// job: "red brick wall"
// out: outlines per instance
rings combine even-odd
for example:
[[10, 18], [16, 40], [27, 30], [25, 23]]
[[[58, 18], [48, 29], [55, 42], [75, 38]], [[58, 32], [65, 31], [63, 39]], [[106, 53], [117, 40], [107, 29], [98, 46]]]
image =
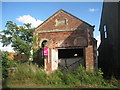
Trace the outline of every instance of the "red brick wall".
[[[44, 22], [41, 26], [36, 29], [38, 31], [46, 30], [50, 31], [48, 30], [59, 29], [65, 29], [74, 28], [85, 27], [89, 27], [89, 25], [83, 22], [77, 18], [74, 17], [68, 14], [63, 12], [60, 12], [56, 14], [49, 19]], [[65, 25], [56, 26], [56, 19], [67, 19], [68, 20], [67, 23], [69, 24]]]
[[[66, 32], [68, 31], [64, 32], [58, 32], [44, 33], [40, 33], [39, 36], [41, 39], [53, 40], [52, 41], [51, 45], [50, 43], [51, 47], [51, 48], [60, 47], [68, 47], [75, 46], [73, 47], [78, 46], [87, 46], [87, 38], [86, 33], [87, 35], [86, 30], [81, 30], [79, 31], [72, 31]], [[81, 41], [78, 37], [82, 37], [82, 39]], [[76, 44], [74, 40], [77, 38], [79, 39], [77, 40], [76, 40]]]
[[93, 46], [92, 45], [88, 45], [90, 46], [86, 47], [85, 51], [86, 61], [86, 70], [89, 71], [89, 70], [93, 71], [94, 69], [94, 59], [93, 50]]
[[46, 71], [48, 72], [52, 72], [52, 66], [51, 53], [51, 49], [49, 49], [49, 62], [48, 60], [48, 56], [44, 57], [46, 58], [46, 64], [45, 62], [46, 66]]
[[[37, 28], [36, 27], [35, 31], [38, 31], [39, 35], [40, 40], [41, 39], [44, 39], [51, 40], [51, 44], [50, 46], [51, 48], [60, 47], [65, 47], [86, 46], [89, 44], [92, 45], [93, 31], [93, 27], [92, 29], [91, 25], [88, 24], [72, 15], [62, 10], [59, 11], [48, 19], [42, 24]], [[62, 25], [58, 26], [56, 24], [56, 20], [58, 19], [67, 19], [67, 23], [66, 25]], [[65, 30], [68, 29], [75, 29], [75, 31], [71, 31], [57, 32], [49, 32], [39, 33], [39, 31], [44, 31], [57, 30], [55, 31], [60, 30]], [[87, 30], [89, 27], [89, 31]], [[81, 37], [83, 38], [80, 38]]]

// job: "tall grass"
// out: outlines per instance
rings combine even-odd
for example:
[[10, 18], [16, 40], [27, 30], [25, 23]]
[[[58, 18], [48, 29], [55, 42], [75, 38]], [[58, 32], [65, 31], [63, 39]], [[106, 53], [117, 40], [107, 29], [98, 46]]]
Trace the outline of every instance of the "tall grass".
[[11, 81], [13, 83], [17, 83], [15, 82], [20, 83], [43, 83], [44, 84], [45, 83], [45, 79], [47, 75], [47, 74], [43, 69], [36, 67], [38, 66], [25, 64], [20, 64], [17, 68], [17, 70], [12, 74], [13, 73], [9, 74], [10, 76], [9, 75], [8, 80], [9, 80], [11, 84]]
[[94, 87], [113, 87], [113, 86], [107, 83], [106, 82], [103, 78], [102, 74], [103, 74], [101, 70], [99, 69], [98, 71], [94, 72], [86, 72], [85, 68], [81, 66], [79, 67], [75, 70], [71, 72], [63, 73], [59, 70], [56, 71], [52, 73], [46, 73], [43, 69], [39, 68], [36, 66], [31, 64], [31, 65], [22, 64], [17, 67], [18, 68], [14, 74], [10, 74], [10, 75], [7, 80], [8, 82], [8, 84], [17, 84], [15, 83], [22, 84], [26, 84], [31, 83], [45, 85], [72, 85], [73, 87], [75, 86], [79, 86], [83, 85], [90, 86], [92, 85]]

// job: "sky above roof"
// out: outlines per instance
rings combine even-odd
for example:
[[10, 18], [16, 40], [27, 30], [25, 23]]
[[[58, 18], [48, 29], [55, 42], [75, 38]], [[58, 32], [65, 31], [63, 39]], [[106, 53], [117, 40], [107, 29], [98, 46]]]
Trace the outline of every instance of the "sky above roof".
[[[23, 25], [23, 23], [32, 23], [32, 26], [35, 27], [36, 27], [55, 13], [60, 9], [62, 9], [68, 12], [84, 21], [90, 24], [91, 25], [95, 25], [95, 28], [94, 35], [96, 39], [100, 39], [99, 38], [99, 27], [100, 21], [102, 9], [102, 2], [2, 2], [2, 25], [1, 30], [5, 29], [5, 25], [7, 21], [12, 21], [18, 25]], [[2, 50], [5, 50], [12, 51], [12, 48], [10, 48], [10, 45], [7, 49], [2, 47], [1, 46], [3, 44], [0, 44], [0, 46]], [[99, 44], [100, 40], [98, 42]]]

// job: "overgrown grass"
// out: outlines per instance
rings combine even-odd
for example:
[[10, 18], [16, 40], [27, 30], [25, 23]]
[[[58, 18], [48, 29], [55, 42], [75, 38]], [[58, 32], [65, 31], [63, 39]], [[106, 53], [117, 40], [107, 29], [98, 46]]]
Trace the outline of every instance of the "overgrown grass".
[[56, 71], [52, 73], [46, 73], [43, 69], [39, 68], [36, 66], [31, 64], [31, 65], [24, 64], [20, 64], [17, 68], [16, 72], [9, 74], [10, 75], [7, 79], [7, 83], [6, 84], [11, 87], [12, 87], [16, 84], [17, 85], [27, 85], [25, 84], [29, 85], [29, 83], [31, 87], [28, 88], [31, 88], [35, 86], [33, 85], [39, 85], [39, 88], [41, 85], [42, 89], [44, 87], [52, 87], [52, 86], [56, 87], [60, 87], [60, 86], [65, 88], [65, 86], [68, 87], [84, 87], [91, 88], [89, 87], [96, 88], [114, 88], [116, 87], [111, 84], [108, 84], [103, 78], [102, 74], [103, 74], [101, 70], [99, 69], [98, 71], [94, 72], [86, 72], [85, 68], [81, 66], [79, 67], [75, 70], [71, 72], [63, 73], [59, 70]]

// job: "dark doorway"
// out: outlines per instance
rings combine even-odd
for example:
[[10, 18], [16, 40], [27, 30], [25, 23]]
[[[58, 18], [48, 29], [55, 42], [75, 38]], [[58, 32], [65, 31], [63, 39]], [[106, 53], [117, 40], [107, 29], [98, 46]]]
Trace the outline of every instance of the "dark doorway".
[[44, 67], [44, 57], [45, 59], [44, 52], [44, 47], [46, 46], [47, 40], [44, 40], [41, 44], [42, 47], [40, 53], [41, 54], [40, 57], [41, 55], [40, 65]]

